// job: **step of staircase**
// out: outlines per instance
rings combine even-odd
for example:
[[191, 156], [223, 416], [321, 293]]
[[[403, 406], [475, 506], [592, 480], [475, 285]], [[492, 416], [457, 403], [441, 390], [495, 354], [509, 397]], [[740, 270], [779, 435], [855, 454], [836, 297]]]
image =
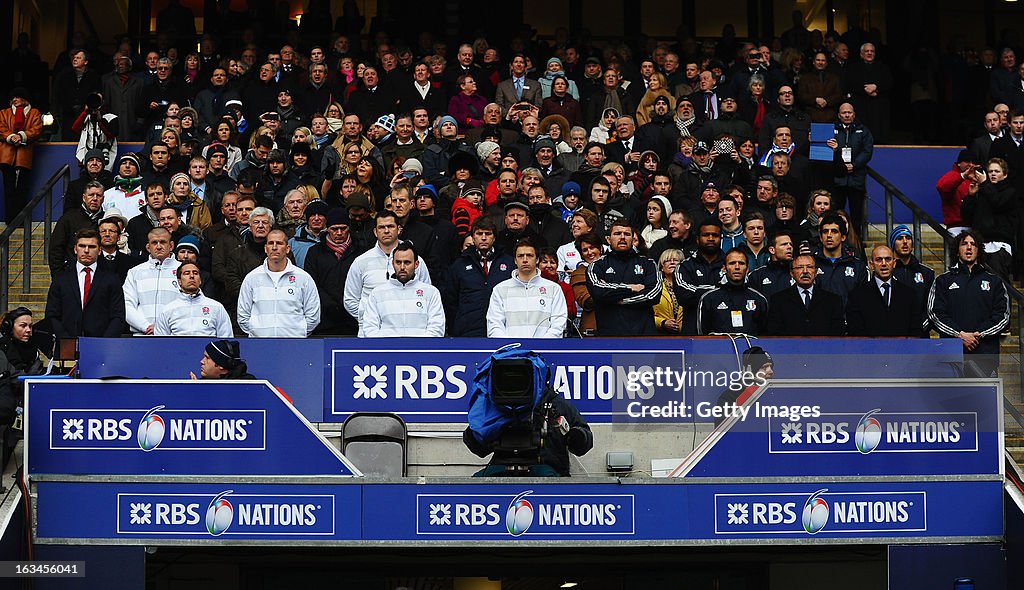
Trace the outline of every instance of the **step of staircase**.
[[43, 249], [44, 232], [42, 223], [34, 223], [32, 230], [32, 255], [30, 271], [30, 290], [24, 290], [22, 239], [23, 231], [20, 227], [14, 231], [11, 237], [9, 259], [1, 262], [9, 265], [9, 284], [1, 287], [7, 287], [9, 308], [24, 306], [32, 310], [34, 318], [42, 319], [44, 316], [46, 297], [50, 282], [50, 275], [47, 260], [47, 254]]

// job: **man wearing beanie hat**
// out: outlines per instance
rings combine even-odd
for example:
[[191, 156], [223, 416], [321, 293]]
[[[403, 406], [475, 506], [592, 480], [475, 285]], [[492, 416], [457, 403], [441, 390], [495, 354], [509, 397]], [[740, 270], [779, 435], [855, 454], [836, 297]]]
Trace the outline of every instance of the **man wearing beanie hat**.
[[[487, 165], [493, 153], [497, 151], [499, 155], [497, 165], [500, 166], [500, 156], [501, 146], [493, 141], [482, 141], [476, 145], [476, 154], [482, 165]], [[493, 161], [491, 161], [491, 168], [495, 167]]]
[[381, 147], [387, 143], [392, 139], [395, 129], [395, 119], [393, 114], [383, 114], [374, 121], [370, 126], [366, 133], [366, 137], [377, 146]]
[[540, 171], [543, 178], [543, 185], [548, 195], [555, 195], [559, 194], [563, 184], [569, 180], [570, 173], [562, 167], [562, 164], [555, 159], [557, 152], [554, 141], [549, 136], [539, 136], [533, 146], [533, 158], [530, 165]]
[[667, 96], [659, 94], [655, 98], [646, 121], [639, 126], [636, 132], [636, 140], [640, 145], [660, 146], [661, 136], [665, 129], [672, 124], [674, 101]]
[[473, 156], [474, 162], [476, 158], [472, 148], [464, 141], [458, 139], [458, 125], [454, 118], [449, 115], [444, 115], [438, 122], [436, 141], [426, 147], [420, 158], [423, 169], [422, 174], [427, 182], [431, 183], [439, 190], [450, 182], [449, 173], [449, 161], [457, 152], [465, 152]]
[[317, 286], [321, 303], [321, 312], [320, 323], [314, 334], [326, 336], [351, 336], [356, 334], [358, 327], [355, 320], [345, 309], [343, 296], [347, 277], [353, 262], [361, 252], [355, 244], [351, 229], [349, 216], [346, 209], [339, 207], [329, 210], [326, 219], [326, 228], [319, 243], [313, 244], [305, 254], [304, 270], [311, 276]]
[[223, 305], [203, 292], [201, 288], [207, 284], [204, 280], [203, 273], [195, 261], [181, 263], [176, 272], [179, 290], [178, 297], [164, 306], [157, 316], [154, 326], [154, 336], [200, 336], [228, 338], [233, 337], [233, 332], [231, 320]]
[[82, 202], [81, 198], [87, 184], [93, 181], [100, 182], [105, 190], [113, 186], [113, 174], [105, 168], [106, 162], [102, 150], [97, 150], [80, 165], [78, 178], [68, 184], [64, 196], [63, 207], [65, 211], [79, 207]]
[[[248, 372], [247, 365], [240, 355], [239, 342], [232, 340], [217, 340], [206, 345], [200, 365], [202, 379], [236, 379], [249, 380], [256, 378]], [[189, 373], [193, 380], [198, 379], [194, 373]]]
[[716, 406], [730, 408], [720, 416], [716, 417], [715, 422], [716, 427], [724, 421], [733, 416], [744, 416], [735, 407], [742, 406], [767, 380], [771, 380], [774, 376], [774, 361], [769, 353], [759, 346], [753, 346], [743, 352], [740, 369], [742, 374], [740, 379], [741, 389], [736, 389], [732, 386], [728, 387], [719, 397]]
[[[901, 224], [893, 228], [889, 236], [889, 244], [895, 258], [895, 264], [893, 272], [893, 278], [904, 285], [908, 285], [914, 290], [918, 307], [923, 317], [927, 320], [927, 302], [928, 294], [935, 279], [935, 271], [921, 263], [914, 254], [914, 237], [911, 230], [905, 225]], [[929, 329], [928, 325], [922, 322], [921, 336], [927, 336]]]
[[306, 222], [298, 227], [289, 242], [296, 265], [304, 268], [305, 257], [309, 249], [322, 240], [324, 230], [327, 226], [327, 215], [330, 208], [328, 204], [320, 199], [314, 199], [307, 204], [304, 213]]
[[[455, 226], [450, 220], [450, 211], [447, 217], [442, 217], [438, 212], [438, 196], [433, 186], [428, 184], [418, 188], [415, 193], [415, 205], [418, 216], [418, 223], [427, 226], [430, 230], [426, 248], [427, 255], [423, 256], [422, 262], [427, 264], [430, 276], [443, 277], [453, 258], [460, 249], [459, 239]], [[407, 234], [406, 238], [416, 244], [419, 251], [424, 250], [419, 240]]]
[[477, 177], [484, 186], [498, 177], [502, 168], [501, 164], [502, 154], [501, 146], [495, 142], [489, 141], [482, 141], [476, 145], [476, 152], [481, 164], [480, 169], [477, 174]]
[[114, 178], [112, 187], [106, 190], [104, 194], [104, 210], [115, 208], [121, 211], [128, 220], [140, 214], [142, 206], [145, 205], [145, 194], [140, 172], [141, 168], [141, 163], [137, 154], [129, 152], [121, 156], [117, 165], [117, 174]]
[[33, 146], [42, 133], [42, 116], [38, 109], [33, 108], [29, 102], [29, 92], [23, 88], [14, 88], [10, 98], [10, 108], [0, 111], [0, 172], [3, 176], [4, 186], [6, 219], [9, 223], [22, 209], [27, 201], [27, 192], [30, 173], [33, 162]]

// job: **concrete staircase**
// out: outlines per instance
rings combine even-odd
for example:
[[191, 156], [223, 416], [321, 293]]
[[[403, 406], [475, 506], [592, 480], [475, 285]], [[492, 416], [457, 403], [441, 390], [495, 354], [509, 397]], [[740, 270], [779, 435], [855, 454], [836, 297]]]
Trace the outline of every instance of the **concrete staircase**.
[[[1018, 328], [1020, 320], [1017, 307], [1011, 297], [1011, 309], [1010, 336], [1003, 338], [1001, 342], [1000, 367], [999, 373], [1003, 383], [1004, 396], [1010, 400], [1019, 413], [1024, 414], [1024, 398], [1021, 387], [1021, 366], [1022, 360], [1019, 347]], [[922, 262], [939, 273], [944, 270], [944, 247], [942, 238], [930, 228], [924, 227], [922, 231]], [[1024, 464], [1024, 425], [1018, 424], [1016, 420], [1010, 413], [1006, 412], [1004, 422], [1006, 448], [1018, 464]], [[885, 242], [885, 225], [869, 227], [868, 238], [864, 240], [865, 245], [873, 245]], [[1013, 284], [1019, 290], [1024, 290], [1019, 282]]]
[[10, 284], [0, 286], [8, 290], [9, 310], [22, 305], [32, 310], [34, 319], [38, 321], [44, 317], [46, 297], [50, 282], [50, 277], [47, 261], [47, 254], [43, 249], [43, 224], [39, 222], [33, 224], [31, 246], [31, 271], [30, 289], [26, 291], [24, 287], [22, 242], [23, 230], [19, 228], [11, 235], [10, 250], [10, 259], [0, 263], [9, 265]]

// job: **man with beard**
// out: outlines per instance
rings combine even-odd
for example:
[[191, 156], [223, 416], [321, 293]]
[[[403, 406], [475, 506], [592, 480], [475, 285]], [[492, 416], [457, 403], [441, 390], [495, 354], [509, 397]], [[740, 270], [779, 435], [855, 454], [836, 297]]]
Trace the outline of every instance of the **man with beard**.
[[[915, 292], [918, 311], [927, 319], [927, 297], [935, 278], [935, 272], [920, 262], [914, 255], [914, 237], [911, 231], [906, 225], [900, 224], [893, 228], [889, 236], [889, 244], [895, 255], [895, 263], [892, 278], [912, 288]], [[924, 322], [921, 327], [921, 336], [928, 336], [928, 325]]]
[[587, 267], [587, 289], [595, 305], [597, 336], [649, 336], [657, 334], [652, 308], [659, 300], [663, 286], [660, 272], [654, 260], [635, 252], [636, 233], [628, 221], [620, 219], [613, 223], [607, 239], [612, 250]]
[[416, 276], [416, 270], [421, 263], [413, 246], [407, 243], [396, 245], [391, 258], [394, 272], [387, 282], [377, 287], [370, 293], [360, 327], [360, 336], [365, 337], [443, 337], [445, 329], [445, 314], [439, 290], [431, 284], [420, 281]]
[[670, 106], [669, 99], [663, 95], [659, 95], [654, 102], [652, 115], [650, 121], [640, 126], [636, 131], [635, 137], [640, 145], [649, 146], [656, 150], [660, 144], [660, 139], [665, 130], [668, 126], [673, 125], [673, 117], [670, 111]]
[[721, 249], [721, 227], [717, 219], [709, 218], [697, 225], [697, 241], [698, 249], [695, 254], [678, 265], [674, 275], [674, 288], [677, 299], [683, 307], [684, 322], [681, 331], [682, 335], [697, 335], [697, 307], [700, 297], [720, 284], [724, 279], [724, 268], [725, 256]]

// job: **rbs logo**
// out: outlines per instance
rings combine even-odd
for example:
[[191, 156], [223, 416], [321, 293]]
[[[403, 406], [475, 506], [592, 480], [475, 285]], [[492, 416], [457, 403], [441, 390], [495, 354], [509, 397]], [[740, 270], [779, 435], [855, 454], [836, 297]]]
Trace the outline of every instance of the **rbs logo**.
[[151, 451], [166, 450], [227, 450], [231, 449], [264, 450], [266, 433], [266, 410], [213, 410], [167, 409], [162, 404], [147, 410], [109, 409], [56, 409], [51, 411], [50, 432], [50, 446], [51, 450], [114, 449]]
[[634, 497], [630, 495], [572, 496], [548, 496], [526, 491], [515, 496], [503, 495], [417, 495], [417, 530], [418, 534], [441, 535], [510, 535], [516, 537], [523, 535], [576, 534], [583, 536], [590, 534], [634, 534]]
[[882, 532], [926, 531], [926, 492], [867, 492], [853, 493], [831, 492], [825, 488], [812, 493], [748, 494], [715, 494], [715, 532], [722, 535], [775, 533], [780, 534], [804, 534], [815, 535], [821, 533], [844, 534]]

